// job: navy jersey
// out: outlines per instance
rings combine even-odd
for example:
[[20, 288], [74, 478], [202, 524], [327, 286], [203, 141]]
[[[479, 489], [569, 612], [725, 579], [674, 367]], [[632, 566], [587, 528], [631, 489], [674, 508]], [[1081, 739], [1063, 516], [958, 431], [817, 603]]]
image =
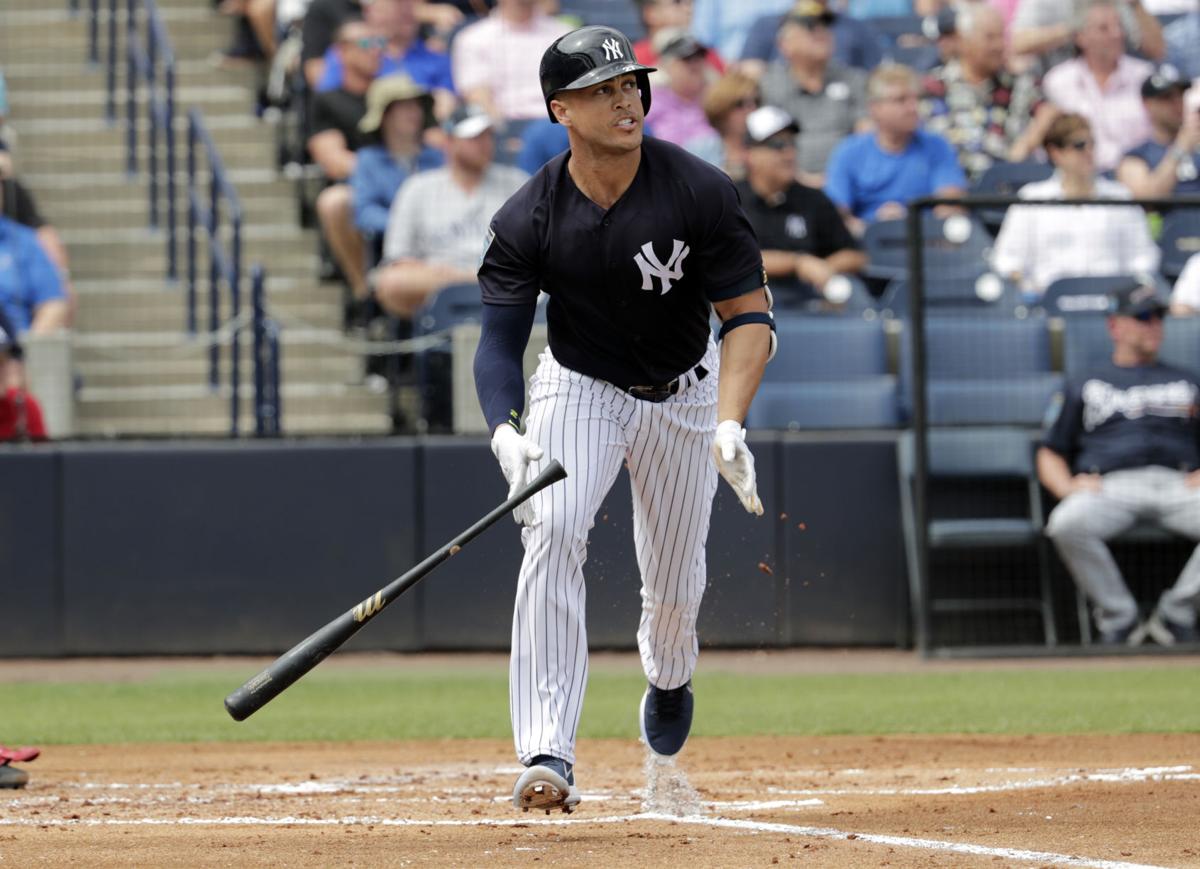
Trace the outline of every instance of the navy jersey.
[[550, 350], [565, 367], [621, 386], [665, 384], [696, 365], [704, 354], [710, 335], [710, 304], [745, 294], [765, 284], [761, 253], [731, 180], [717, 169], [672, 144], [648, 138], [643, 142], [640, 166], [628, 191], [606, 212], [577, 189], [567, 169], [568, 152], [553, 158], [496, 213], [478, 275], [484, 303], [496, 305], [532, 304], [541, 290], [548, 294], [547, 319]]
[[1061, 409], [1042, 443], [1065, 459], [1075, 473], [1102, 473], [1129, 468], [1160, 466], [1183, 470], [1200, 469], [1200, 420], [1197, 415], [1200, 386], [1192, 373], [1162, 363], [1124, 368], [1111, 363], [1097, 368], [1089, 377], [1068, 384]]

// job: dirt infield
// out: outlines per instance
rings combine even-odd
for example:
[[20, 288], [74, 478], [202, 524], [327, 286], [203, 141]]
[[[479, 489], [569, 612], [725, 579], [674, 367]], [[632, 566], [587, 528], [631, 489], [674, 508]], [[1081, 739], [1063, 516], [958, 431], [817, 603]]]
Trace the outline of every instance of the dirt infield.
[[[641, 747], [625, 741], [582, 742], [577, 770], [584, 801], [575, 815], [516, 814], [507, 800], [517, 771], [507, 741], [325, 744], [206, 744], [127, 746], [52, 746], [28, 768], [33, 779], [25, 791], [0, 792], [0, 866], [458, 866], [556, 864], [573, 866], [766, 866], [796, 862], [821, 867], [1200, 866], [1200, 734], [1047, 737], [849, 737], [692, 740], [675, 767], [646, 766]], [[685, 775], [699, 799], [685, 818], [668, 815], [687, 809]]]

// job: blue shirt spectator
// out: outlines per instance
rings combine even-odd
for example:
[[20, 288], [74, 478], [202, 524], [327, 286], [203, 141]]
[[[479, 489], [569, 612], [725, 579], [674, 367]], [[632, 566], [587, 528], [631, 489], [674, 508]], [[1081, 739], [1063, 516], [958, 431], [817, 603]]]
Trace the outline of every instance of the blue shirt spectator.
[[530, 175], [534, 174], [549, 160], [568, 149], [569, 145], [568, 135], [565, 128], [546, 119], [537, 119], [527, 125], [522, 134], [522, 145], [516, 161], [516, 166]]
[[875, 219], [879, 207], [890, 202], [903, 204], [946, 188], [966, 188], [966, 180], [953, 149], [947, 141], [936, 135], [917, 129], [906, 148], [898, 153], [890, 153], [879, 146], [874, 132], [850, 136], [837, 146], [831, 156], [827, 174], [825, 192], [834, 203], [856, 217], [869, 222]]
[[[870, 71], [880, 64], [890, 48], [887, 38], [872, 29], [869, 24], [846, 15], [838, 15], [833, 22], [834, 50], [833, 59], [843, 65]], [[784, 20], [785, 15], [767, 15], [757, 20], [751, 27], [746, 39], [741, 59], [769, 63], [777, 59], [779, 55], [777, 39], [778, 32]]]
[[692, 33], [700, 43], [715, 48], [722, 58], [740, 58], [749, 30], [760, 17], [771, 15], [781, 15], [793, 5], [793, 0], [695, 0], [692, 22]]
[[0, 304], [19, 333], [31, 329], [38, 310], [42, 305], [52, 302], [67, 302], [58, 271], [38, 241], [35, 231], [0, 215]]
[[440, 167], [445, 163], [442, 150], [426, 146], [410, 161], [398, 162], [384, 146], [369, 146], [358, 151], [356, 165], [349, 181], [352, 190], [355, 225], [365, 237], [382, 238], [387, 228], [389, 211], [397, 192], [411, 174]]
[[[421, 40], [416, 40], [402, 56], [386, 52], [382, 57], [378, 77], [399, 73], [405, 73], [419, 85], [429, 90], [439, 90], [454, 91], [449, 55], [428, 49]], [[341, 57], [335, 46], [326, 51], [324, 71], [316, 86], [316, 92], [322, 92], [336, 89], [342, 86], [343, 66]]]
[[1167, 46], [1167, 60], [1179, 70], [1181, 77], [1189, 80], [1200, 78], [1200, 11], [1193, 11], [1164, 27], [1164, 36]]

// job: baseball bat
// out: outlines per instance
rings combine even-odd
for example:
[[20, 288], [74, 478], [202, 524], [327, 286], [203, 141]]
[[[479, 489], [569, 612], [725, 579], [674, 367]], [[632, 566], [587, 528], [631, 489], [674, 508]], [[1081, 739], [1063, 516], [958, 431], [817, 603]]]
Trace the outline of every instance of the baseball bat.
[[225, 698], [224, 706], [235, 721], [242, 721], [280, 694], [348, 640], [381, 611], [491, 525], [539, 491], [568, 476], [559, 462], [551, 461], [548, 467], [527, 485], [445, 545], [410, 570], [310, 635]]

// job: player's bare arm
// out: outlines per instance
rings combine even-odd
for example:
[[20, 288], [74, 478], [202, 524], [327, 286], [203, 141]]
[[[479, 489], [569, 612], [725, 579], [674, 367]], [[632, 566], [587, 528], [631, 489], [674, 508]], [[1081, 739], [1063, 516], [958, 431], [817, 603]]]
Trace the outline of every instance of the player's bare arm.
[[[750, 322], [740, 327], [729, 330], [721, 342], [721, 371], [718, 386], [718, 419], [743, 422], [762, 377], [770, 353], [771, 329], [767, 323]], [[766, 292], [761, 289], [726, 301], [715, 303], [713, 307], [722, 323], [733, 322], [734, 318], [751, 313], [768, 314], [769, 308]]]

